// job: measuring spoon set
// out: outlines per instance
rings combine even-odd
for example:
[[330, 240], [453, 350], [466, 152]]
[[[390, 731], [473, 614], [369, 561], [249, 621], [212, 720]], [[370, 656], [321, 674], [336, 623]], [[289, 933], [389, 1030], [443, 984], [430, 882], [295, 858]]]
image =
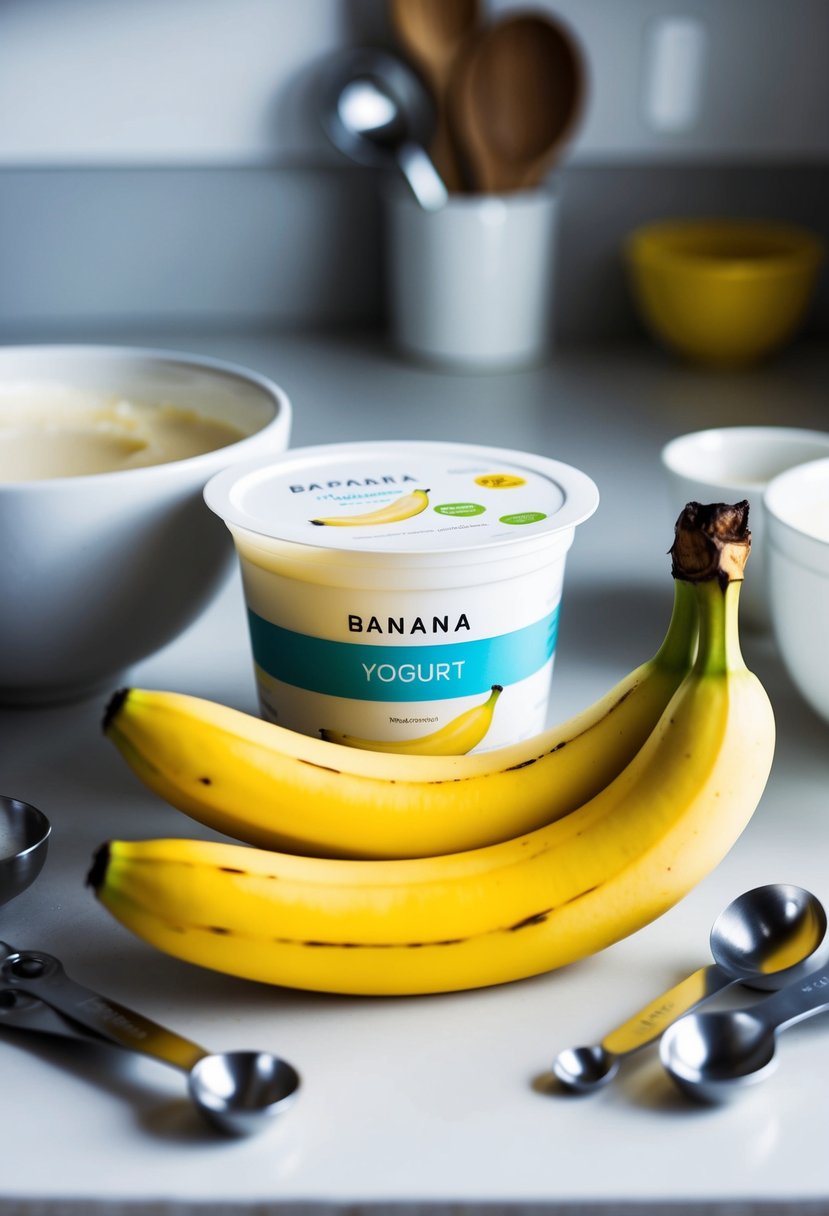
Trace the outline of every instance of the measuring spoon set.
[[[146, 1055], [186, 1073], [189, 1094], [197, 1111], [215, 1129], [227, 1135], [242, 1136], [271, 1124], [295, 1099], [301, 1080], [292, 1065], [270, 1053], [257, 1051], [211, 1052], [124, 1006], [71, 980], [56, 957], [39, 950], [19, 950], [0, 940], [0, 1027], [52, 1035], [86, 1043], [107, 1044]], [[32, 804], [0, 795], [0, 906], [10, 901], [27, 888], [40, 873], [46, 857], [51, 830], [49, 820]]]
[[231, 1136], [247, 1135], [266, 1126], [292, 1103], [301, 1081], [294, 1067], [270, 1053], [255, 1051], [211, 1052], [126, 1007], [71, 980], [56, 957], [38, 950], [19, 951], [0, 940], [0, 1025], [63, 1037], [87, 1043], [105, 1043], [143, 1054], [186, 1073], [189, 1095], [198, 1111], [214, 1129]]
[[[713, 961], [661, 995], [595, 1045], [570, 1048], [558, 1053], [552, 1071], [564, 1088], [577, 1093], [595, 1092], [614, 1078], [625, 1058], [660, 1039], [659, 1053], [662, 1066], [681, 1092], [702, 1103], [720, 1104], [732, 1101], [746, 1088], [763, 1080], [775, 1069], [777, 1035], [795, 1023], [829, 1009], [829, 943], [826, 913], [818, 898], [802, 888], [784, 884], [771, 884], [749, 891], [730, 904], [715, 921], [709, 937]], [[699, 1010], [709, 999], [737, 984], [771, 994], [747, 1007], [714, 1012]]]

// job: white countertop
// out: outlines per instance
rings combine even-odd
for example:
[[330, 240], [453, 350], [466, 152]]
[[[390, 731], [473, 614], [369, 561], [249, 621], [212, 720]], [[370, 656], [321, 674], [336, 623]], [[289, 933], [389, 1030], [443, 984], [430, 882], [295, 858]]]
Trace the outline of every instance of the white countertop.
[[[78, 1201], [77, 1210], [131, 1210], [128, 1203], [245, 1204], [431, 1202], [563, 1205], [578, 1200], [612, 1208], [628, 1201], [678, 1202], [829, 1199], [825, 1085], [813, 1083], [829, 1069], [829, 1024], [816, 1018], [780, 1040], [781, 1068], [768, 1083], [726, 1110], [691, 1107], [672, 1090], [652, 1052], [632, 1060], [614, 1085], [588, 1098], [555, 1093], [547, 1074], [553, 1056], [566, 1045], [594, 1041], [688, 971], [708, 961], [708, 931], [718, 912], [740, 892], [768, 881], [786, 881], [809, 887], [829, 904], [829, 729], [803, 705], [781, 668], [771, 639], [745, 635], [744, 654], [766, 685], [777, 713], [779, 740], [772, 777], [756, 815], [729, 857], [676, 908], [634, 937], [564, 971], [498, 988], [443, 996], [385, 999], [328, 997], [270, 988], [198, 969], [153, 951], [113, 921], [83, 884], [93, 849], [109, 836], [211, 835], [141, 787], [100, 732], [101, 702], [26, 712], [0, 711], [2, 792], [38, 804], [54, 823], [50, 854], [37, 884], [0, 912], [0, 938], [58, 954], [73, 977], [211, 1047], [259, 1047], [286, 1056], [304, 1076], [301, 1098], [277, 1128], [250, 1142], [221, 1141], [203, 1131], [186, 1103], [182, 1077], [163, 1066], [100, 1049], [7, 1034], [0, 1041], [2, 1168], [0, 1214], [57, 1210], [58, 1201]], [[358, 338], [140, 335], [125, 340], [229, 357], [271, 375], [290, 393], [295, 409], [293, 445], [364, 438], [450, 439], [532, 450], [582, 467], [599, 484], [603, 504], [579, 531], [568, 559], [551, 717], [558, 720], [590, 702], [657, 646], [666, 625], [672, 595], [668, 556], [674, 520], [657, 462], [661, 444], [675, 434], [709, 425], [771, 422], [826, 428], [827, 352], [806, 346], [763, 371], [727, 376], [687, 370], [647, 347], [567, 354], [540, 368], [509, 375], [445, 375], [396, 360], [379, 344]], [[187, 691], [256, 711], [240, 583], [235, 575], [207, 613], [181, 639], [128, 674], [130, 684]]]

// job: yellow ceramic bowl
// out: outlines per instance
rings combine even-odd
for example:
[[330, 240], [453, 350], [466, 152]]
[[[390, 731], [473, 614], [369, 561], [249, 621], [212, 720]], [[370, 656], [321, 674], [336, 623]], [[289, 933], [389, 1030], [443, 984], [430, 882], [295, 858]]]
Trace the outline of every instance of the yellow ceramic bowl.
[[627, 238], [625, 250], [634, 294], [643, 317], [650, 330], [669, 347], [692, 360], [721, 365], [744, 365], [758, 360], [784, 345], [796, 331], [810, 300], [824, 251], [821, 241], [808, 231], [779, 224], [752, 221], [688, 220], [650, 224], [635, 231]]

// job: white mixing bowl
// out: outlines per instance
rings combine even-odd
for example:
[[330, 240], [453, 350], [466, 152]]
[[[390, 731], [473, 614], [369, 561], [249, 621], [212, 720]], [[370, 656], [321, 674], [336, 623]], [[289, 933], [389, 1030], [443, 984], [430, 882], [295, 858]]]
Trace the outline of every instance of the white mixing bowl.
[[266, 378], [226, 362], [170, 352], [127, 347], [34, 345], [0, 348], [0, 388], [49, 382], [76, 390], [138, 402], [170, 404], [239, 429], [244, 437], [223, 447], [168, 463], [79, 476], [0, 482], [0, 701], [9, 704], [35, 704], [77, 699], [113, 685], [128, 667], [171, 641], [198, 616], [218, 590], [233, 559], [229, 535], [202, 502], [202, 487], [214, 473], [240, 459], [284, 451], [289, 441], [292, 406], [282, 390]]

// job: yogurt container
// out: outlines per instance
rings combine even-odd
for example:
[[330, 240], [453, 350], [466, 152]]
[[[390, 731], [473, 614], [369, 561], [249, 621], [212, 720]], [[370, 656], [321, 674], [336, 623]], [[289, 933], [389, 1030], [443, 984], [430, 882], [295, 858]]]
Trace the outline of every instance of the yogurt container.
[[298, 732], [335, 738], [345, 735], [396, 750], [442, 731], [442, 743], [462, 714], [486, 705], [485, 730], [474, 750], [488, 750], [531, 736], [544, 728], [554, 659], [565, 562], [577, 525], [595, 512], [600, 496], [590, 477], [565, 463], [521, 452], [460, 444], [415, 441], [350, 443], [294, 449], [277, 458], [237, 464], [212, 477], [205, 489], [206, 502], [231, 530], [240, 562], [262, 715]]

